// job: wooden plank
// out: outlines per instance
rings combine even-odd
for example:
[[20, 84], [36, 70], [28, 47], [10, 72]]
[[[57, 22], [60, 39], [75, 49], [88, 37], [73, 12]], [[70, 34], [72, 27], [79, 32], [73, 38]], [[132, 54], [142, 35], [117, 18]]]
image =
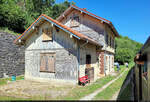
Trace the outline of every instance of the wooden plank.
[[52, 29], [50, 28], [44, 28], [46, 29], [42, 29], [42, 34], [43, 32], [42, 36], [43, 34], [43, 41], [47, 41], [52, 40]]

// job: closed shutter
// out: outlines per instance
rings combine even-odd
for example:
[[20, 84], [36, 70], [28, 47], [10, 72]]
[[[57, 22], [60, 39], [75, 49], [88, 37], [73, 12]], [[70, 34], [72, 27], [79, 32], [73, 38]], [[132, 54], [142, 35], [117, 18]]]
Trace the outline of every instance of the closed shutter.
[[46, 64], [46, 60], [44, 54], [41, 54], [40, 57], [40, 71], [45, 71]]
[[48, 61], [49, 68], [48, 66], [49, 69], [47, 70], [51, 72], [56, 72], [54, 71], [55, 63], [55, 54], [49, 54], [48, 58], [49, 56]]
[[43, 72], [55, 72], [54, 68], [55, 70], [55, 53], [42, 53], [40, 59], [40, 71]]

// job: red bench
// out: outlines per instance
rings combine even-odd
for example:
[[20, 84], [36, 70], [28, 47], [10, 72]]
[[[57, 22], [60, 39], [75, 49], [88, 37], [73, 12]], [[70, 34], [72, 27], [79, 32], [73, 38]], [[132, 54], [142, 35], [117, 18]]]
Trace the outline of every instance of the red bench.
[[79, 79], [79, 84], [84, 86], [86, 83], [90, 82], [89, 77], [88, 79], [88, 75], [87, 75], [85, 76], [84, 76], [80, 78]]

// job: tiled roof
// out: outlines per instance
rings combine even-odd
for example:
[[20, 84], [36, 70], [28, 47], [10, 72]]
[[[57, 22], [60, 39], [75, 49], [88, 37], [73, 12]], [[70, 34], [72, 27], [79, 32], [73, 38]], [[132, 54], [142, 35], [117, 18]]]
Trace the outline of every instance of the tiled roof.
[[78, 37], [78, 38], [83, 40], [87, 40], [92, 43], [98, 45], [100, 44], [98, 43], [94, 40], [90, 38], [89, 37], [84, 35], [84, 34], [79, 33], [79, 32], [74, 30], [69, 27], [68, 27], [65, 25], [64, 25], [61, 23], [55, 20], [50, 17], [45, 15], [46, 14], [44, 14], [40, 15], [37, 19], [37, 20], [34, 21], [22, 34], [23, 35], [21, 35], [13, 42], [16, 43], [20, 38], [21, 40], [26, 33], [31, 31], [33, 26], [35, 26], [36, 23], [40, 21], [40, 19], [44, 19], [49, 21], [60, 28], [70, 33], [71, 34], [73, 34], [73, 36]]
[[113, 25], [112, 22], [104, 18], [98, 16], [92, 13], [87, 11], [86, 9], [77, 7], [78, 6], [72, 5], [64, 12], [64, 13], [57, 18], [58, 22], [59, 21], [64, 17], [62, 16], [66, 16], [71, 9], [72, 8], [73, 8], [80, 11], [85, 13], [95, 18], [104, 22], [109, 25], [116, 36], [119, 37], [119, 35], [117, 31]]
[[105, 18], [100, 17], [92, 13], [87, 11], [86, 9], [77, 7], [78, 6], [72, 5], [72, 7], [73, 7], [80, 10], [81, 11], [83, 11], [99, 19], [104, 21], [105, 22], [111, 23], [110, 22], [110, 21], [105, 19]]

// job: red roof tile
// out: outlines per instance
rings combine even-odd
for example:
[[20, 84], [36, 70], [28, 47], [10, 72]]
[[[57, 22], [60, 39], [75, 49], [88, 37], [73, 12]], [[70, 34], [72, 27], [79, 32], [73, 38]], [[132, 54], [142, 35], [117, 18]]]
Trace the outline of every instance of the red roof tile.
[[39, 16], [37, 20], [36, 20], [25, 30], [23, 34], [18, 37], [14, 42], [15, 44], [20, 38], [21, 40], [21, 36], [22, 38], [24, 34], [25, 35], [27, 31], [28, 31], [32, 30], [30, 29], [34, 23], [35, 24], [41, 17], [44, 17], [48, 19], [57, 25], [58, 25], [70, 32], [74, 34], [83, 40], [88, 40], [88, 41], [97, 45], [99, 45], [99, 43], [98, 43], [92, 39], [87, 36], [86, 36], [83, 34], [79, 33], [79, 32], [74, 30], [70, 28], [65, 25], [64, 25], [61, 23], [55, 20], [50, 17], [45, 15], [46, 14], [43, 14]]
[[68, 15], [66, 13], [70, 11], [72, 7], [73, 8], [76, 9], [80, 11], [84, 12], [89, 15], [95, 18], [103, 21], [110, 26], [112, 30], [117, 37], [119, 37], [119, 35], [117, 31], [113, 25], [112, 22], [104, 18], [98, 16], [90, 12], [89, 12], [84, 8], [80, 8], [74, 5], [71, 5], [64, 13], [57, 18], [58, 21], [60, 21], [63, 16], [61, 16], [65, 14]]

